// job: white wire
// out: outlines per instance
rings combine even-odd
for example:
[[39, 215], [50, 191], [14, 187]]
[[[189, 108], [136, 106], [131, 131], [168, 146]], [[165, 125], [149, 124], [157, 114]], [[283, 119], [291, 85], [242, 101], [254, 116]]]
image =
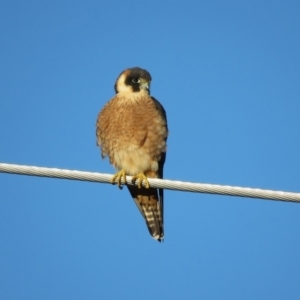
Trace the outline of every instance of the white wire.
[[[176, 181], [148, 178], [151, 187], [183, 191], [196, 192], [214, 194], [235, 196], [246, 197], [293, 202], [300, 202], [300, 193], [278, 191], [259, 189], [222, 185], [196, 183]], [[36, 176], [86, 181], [94, 182], [111, 183], [112, 175], [93, 172], [87, 172], [71, 170], [30, 166], [0, 163], [0, 173], [8, 173], [15, 174]], [[132, 185], [131, 176], [126, 176], [127, 184]]]

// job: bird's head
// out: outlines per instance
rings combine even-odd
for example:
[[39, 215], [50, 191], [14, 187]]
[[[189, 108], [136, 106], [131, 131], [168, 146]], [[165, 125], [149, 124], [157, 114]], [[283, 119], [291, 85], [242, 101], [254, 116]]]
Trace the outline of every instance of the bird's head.
[[116, 93], [125, 92], [136, 92], [145, 91], [150, 94], [150, 90], [151, 76], [147, 70], [139, 68], [140, 67], [135, 67], [133, 68], [129, 68], [125, 70], [121, 73], [117, 79], [114, 87]]

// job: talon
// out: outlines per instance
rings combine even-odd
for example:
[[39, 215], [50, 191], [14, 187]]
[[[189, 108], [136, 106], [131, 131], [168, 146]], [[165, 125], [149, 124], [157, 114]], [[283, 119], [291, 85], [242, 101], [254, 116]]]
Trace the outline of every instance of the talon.
[[145, 173], [140, 173], [132, 177], [132, 183], [134, 183], [134, 185], [137, 180], [138, 180], [138, 185], [137, 183], [138, 188], [141, 188], [142, 187], [142, 183], [144, 179], [145, 181], [145, 186], [147, 189], [150, 188], [150, 185], [147, 178], [144, 174]]
[[111, 180], [112, 184], [113, 184], [117, 183], [119, 188], [122, 189], [121, 185], [122, 183], [122, 177], [124, 180], [126, 185], [126, 175], [125, 170], [122, 169], [122, 170], [118, 172], [113, 176]]

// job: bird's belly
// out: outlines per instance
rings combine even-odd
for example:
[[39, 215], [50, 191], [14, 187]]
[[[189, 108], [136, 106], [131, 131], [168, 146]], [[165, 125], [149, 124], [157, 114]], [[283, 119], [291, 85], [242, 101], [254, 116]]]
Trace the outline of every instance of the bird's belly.
[[158, 165], [157, 161], [154, 161], [146, 150], [141, 147], [133, 147], [125, 149], [120, 149], [114, 153], [114, 163], [115, 167], [119, 170], [124, 169], [127, 175], [135, 175], [139, 173], [148, 171], [152, 171], [156, 172], [158, 169]]

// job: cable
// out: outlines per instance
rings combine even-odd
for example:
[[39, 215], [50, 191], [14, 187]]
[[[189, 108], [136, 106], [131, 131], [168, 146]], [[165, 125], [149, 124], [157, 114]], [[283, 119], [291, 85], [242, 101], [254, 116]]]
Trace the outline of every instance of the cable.
[[[223, 185], [207, 184], [176, 181], [149, 178], [150, 187], [184, 191], [204, 193], [224, 195], [245, 197], [292, 202], [296, 202], [300, 203], [300, 193], [277, 191], [240, 187]], [[56, 178], [65, 179], [87, 181], [93, 182], [110, 183], [113, 175], [93, 172], [87, 172], [71, 170], [30, 166], [0, 163], [0, 173], [9, 173], [14, 174], [35, 176]], [[132, 185], [131, 180], [131, 176], [126, 176], [127, 184]]]

